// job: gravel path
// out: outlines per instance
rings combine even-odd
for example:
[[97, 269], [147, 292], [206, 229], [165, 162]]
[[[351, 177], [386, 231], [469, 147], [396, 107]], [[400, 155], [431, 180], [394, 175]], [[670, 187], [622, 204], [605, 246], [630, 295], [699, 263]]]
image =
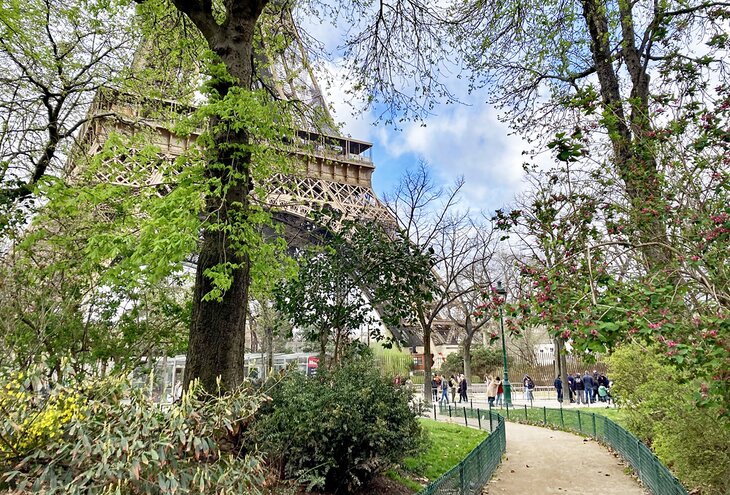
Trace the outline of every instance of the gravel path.
[[484, 495], [546, 495], [550, 494], [573, 495], [643, 495], [647, 493], [631, 475], [624, 473], [624, 462], [595, 441], [565, 432], [508, 422], [506, 426], [507, 450], [505, 458], [484, 490]]

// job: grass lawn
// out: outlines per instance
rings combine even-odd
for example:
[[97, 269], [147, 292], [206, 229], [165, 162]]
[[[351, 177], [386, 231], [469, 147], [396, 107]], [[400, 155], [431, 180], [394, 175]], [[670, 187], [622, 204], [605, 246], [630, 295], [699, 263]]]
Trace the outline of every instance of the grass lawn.
[[[559, 409], [553, 408], [547, 408], [544, 412], [542, 407], [527, 408], [526, 409], [518, 407], [510, 411], [509, 419], [515, 421], [527, 421], [534, 424], [541, 424], [546, 418], [548, 423], [560, 427], [561, 425], [566, 429], [583, 431], [585, 433], [591, 433], [593, 429], [593, 422], [592, 415], [596, 415], [596, 425], [597, 431], [601, 431], [603, 427], [603, 419], [600, 417], [606, 417], [625, 428], [625, 412], [621, 409], [611, 407], [607, 408], [605, 406], [595, 405], [591, 407], [569, 408], [564, 409], [562, 416]], [[580, 411], [580, 417], [577, 415]]]
[[442, 423], [427, 419], [421, 419], [421, 424], [428, 434], [429, 444], [426, 451], [417, 456], [406, 458], [402, 464], [403, 472], [399, 473], [392, 470], [386, 474], [416, 491], [422, 488], [421, 484], [407, 478], [409, 474], [414, 475], [419, 478], [425, 478], [431, 481], [435, 480], [461, 461], [480, 443], [486, 438], [487, 432], [452, 424]]

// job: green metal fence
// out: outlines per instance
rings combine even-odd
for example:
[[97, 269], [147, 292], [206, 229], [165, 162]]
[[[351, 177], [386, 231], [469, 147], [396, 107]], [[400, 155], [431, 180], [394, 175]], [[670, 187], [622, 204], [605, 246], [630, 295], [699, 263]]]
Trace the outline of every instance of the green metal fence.
[[435, 481], [423, 489], [418, 495], [474, 495], [482, 493], [482, 489], [489, 480], [500, 462], [502, 455], [506, 449], [506, 443], [504, 418], [495, 412], [464, 407], [458, 408], [440, 406], [433, 405], [433, 411], [434, 419], [443, 418], [448, 412], [451, 417], [459, 420], [463, 419], [466, 425], [480, 428], [490, 432], [489, 436], [481, 443], [459, 463]]
[[687, 491], [646, 445], [633, 435], [607, 417], [572, 409], [532, 408], [526, 406], [506, 409], [506, 419], [514, 421], [525, 421], [533, 423], [549, 424], [590, 436], [605, 443], [620, 454], [635, 470], [642, 481], [655, 495], [688, 495]]

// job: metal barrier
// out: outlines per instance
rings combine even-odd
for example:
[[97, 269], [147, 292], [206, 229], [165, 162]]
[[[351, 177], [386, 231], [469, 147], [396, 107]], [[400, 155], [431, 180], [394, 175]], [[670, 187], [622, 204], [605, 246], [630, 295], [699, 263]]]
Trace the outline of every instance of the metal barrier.
[[[421, 491], [418, 495], [462, 495], [481, 494], [484, 487], [501, 461], [502, 456], [506, 449], [506, 443], [504, 418], [495, 412], [464, 407], [458, 408], [439, 404], [438, 409], [441, 416], [448, 414], [452, 417], [463, 418], [466, 426], [475, 426], [490, 432], [489, 436], [482, 442], [459, 463]], [[434, 403], [433, 408], [434, 417], [437, 418], [437, 407]]]
[[635, 470], [643, 483], [656, 495], [688, 495], [687, 491], [649, 448], [633, 435], [607, 417], [572, 409], [530, 408], [526, 406], [515, 408], [507, 408], [506, 413], [506, 419], [514, 421], [522, 421], [554, 425], [566, 430], [572, 430], [592, 437], [605, 443], [620, 454]]

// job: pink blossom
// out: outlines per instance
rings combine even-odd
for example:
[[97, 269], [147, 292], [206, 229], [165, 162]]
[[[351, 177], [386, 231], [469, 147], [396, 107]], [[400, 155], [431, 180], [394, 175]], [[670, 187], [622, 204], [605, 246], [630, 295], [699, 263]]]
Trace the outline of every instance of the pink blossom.
[[666, 345], [671, 348], [676, 347], [678, 343], [672, 340], [671, 340], [667, 342], [666, 341]]
[[649, 323], [648, 325], [651, 330], [657, 330], [661, 328], [663, 324], [659, 323]]

